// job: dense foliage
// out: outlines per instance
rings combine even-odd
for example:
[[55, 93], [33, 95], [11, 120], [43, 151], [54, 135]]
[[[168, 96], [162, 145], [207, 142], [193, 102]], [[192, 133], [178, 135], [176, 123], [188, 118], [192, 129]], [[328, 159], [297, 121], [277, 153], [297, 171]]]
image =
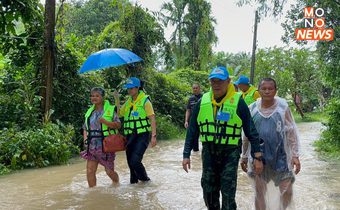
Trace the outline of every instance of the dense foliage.
[[[318, 147], [323, 151], [330, 152], [337, 157], [340, 152], [340, 123], [339, 119], [340, 111], [340, 93], [339, 89], [340, 85], [340, 32], [340, 19], [339, 21], [340, 11], [339, 2], [331, 0], [317, 1], [318, 2], [307, 0], [298, 0], [287, 16], [288, 21], [283, 25], [286, 32], [284, 40], [287, 42], [291, 41], [294, 35], [293, 28], [301, 21], [303, 14], [302, 12], [304, 7], [308, 6], [313, 7], [319, 7], [324, 9], [325, 13], [325, 19], [326, 27], [333, 28], [334, 32], [334, 41], [319, 41], [317, 44], [317, 57], [320, 62], [319, 69], [322, 75], [322, 80], [326, 83], [330, 90], [330, 94], [331, 100], [327, 101], [327, 112], [329, 115], [329, 122], [326, 123], [327, 129], [323, 134], [321, 141], [317, 143]], [[297, 42], [302, 45], [306, 43]]]
[[[212, 46], [217, 40], [214, 27], [216, 21], [212, 15], [209, 0], [173, 0], [163, 4], [160, 12], [151, 12], [126, 0], [83, 0], [61, 1], [57, 7], [54, 51], [56, 55], [53, 77], [52, 109], [48, 116], [43, 116], [40, 105], [42, 97], [40, 96], [44, 24], [44, 7], [36, 0], [8, 1], [0, 1], [0, 163], [0, 174], [16, 169], [45, 166], [64, 163], [82, 148], [82, 129], [84, 113], [90, 104], [90, 89], [95, 86], [105, 87], [107, 98], [113, 103], [112, 90], [119, 90], [121, 94], [121, 102], [125, 100], [126, 91], [121, 88], [127, 77], [138, 76], [144, 81], [146, 93], [150, 96], [156, 113], [158, 139], [176, 138], [185, 131], [183, 127], [185, 108], [193, 83], [200, 83], [204, 93], [209, 90], [208, 74], [210, 69], [218, 65], [227, 66], [235, 81], [240, 74], [248, 75], [250, 68], [250, 54], [244, 53], [212, 52]], [[322, 150], [330, 150], [334, 144], [339, 148], [339, 88], [339, 40], [331, 42], [318, 43], [317, 50], [271, 48], [257, 50], [255, 86], [260, 78], [270, 76], [278, 80], [280, 96], [291, 98], [297, 93], [302, 99], [302, 107], [305, 112], [325, 107], [331, 117], [327, 125], [328, 129], [323, 136]], [[134, 52], [144, 59], [142, 63], [103, 70], [82, 75], [78, 74], [79, 67], [91, 53], [106, 48], [125, 48]], [[327, 17], [331, 21], [333, 29], [338, 29], [339, 10], [328, 0], [320, 3], [321, 7], [328, 8], [329, 13]], [[255, 1], [259, 3], [262, 16], [271, 11], [276, 16], [285, 0], [275, 0], [278, 4], [272, 8], [267, 5], [265, 0]], [[171, 25], [175, 28], [169, 41], [165, 39], [164, 28]], [[298, 18], [297, 12], [291, 11], [291, 19]], [[300, 7], [309, 1], [299, 0]], [[241, 3], [253, 2], [241, 0]]]
[[47, 123], [38, 128], [32, 128], [21, 131], [18, 131], [14, 128], [3, 130], [0, 131], [0, 163], [5, 171], [16, 169], [20, 169], [30, 167], [40, 167], [59, 164], [66, 163], [73, 154], [78, 151], [77, 147], [73, 145], [72, 139], [74, 135], [74, 130], [72, 126], [65, 126], [61, 123], [55, 124], [51, 123]]
[[[319, 148], [327, 153], [331, 151], [333, 155], [337, 156], [340, 152], [340, 129], [339, 131], [340, 122], [338, 117], [340, 113], [340, 93], [339, 89], [340, 85], [340, 42], [339, 38], [340, 32], [340, 12], [339, 1], [335, 0], [324, 0], [320, 1], [308, 0], [297, 0], [288, 12], [286, 16], [286, 20], [282, 25], [285, 30], [285, 34], [282, 36], [282, 40], [288, 44], [294, 42], [303, 46], [307, 41], [296, 41], [294, 38], [294, 32], [296, 28], [301, 28], [303, 16], [303, 8], [308, 7], [322, 8], [325, 12], [325, 28], [332, 28], [334, 31], [334, 41], [318, 41], [316, 47], [317, 49], [315, 53], [314, 60], [318, 60], [318, 65], [311, 68], [315, 71], [319, 71], [320, 77], [316, 78], [317, 80], [321, 80], [328, 88], [322, 87], [321, 95], [315, 95], [314, 103], [312, 100], [313, 107], [317, 98], [322, 101], [327, 107], [330, 122], [326, 123], [327, 129], [324, 133], [321, 141], [317, 143]], [[250, 4], [256, 5], [261, 17], [266, 17], [269, 13], [275, 16], [282, 15], [282, 11], [283, 6], [288, 4], [288, 0], [238, 0], [239, 5]], [[331, 100], [324, 101], [324, 95], [330, 95]], [[317, 93], [321, 89], [318, 83], [315, 88]], [[314, 84], [309, 84], [311, 88], [314, 88]]]

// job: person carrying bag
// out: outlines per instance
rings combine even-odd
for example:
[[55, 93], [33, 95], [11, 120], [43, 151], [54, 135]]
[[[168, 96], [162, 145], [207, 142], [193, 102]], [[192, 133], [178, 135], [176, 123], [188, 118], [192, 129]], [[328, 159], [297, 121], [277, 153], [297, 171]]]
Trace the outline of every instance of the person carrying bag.
[[83, 134], [86, 150], [82, 151], [80, 155], [82, 158], [87, 160], [87, 179], [89, 187], [93, 187], [96, 186], [96, 172], [99, 164], [103, 165], [107, 174], [115, 184], [119, 182], [119, 178], [118, 174], [114, 170], [115, 152], [104, 152], [103, 142], [106, 137], [111, 136], [118, 135], [118, 130], [121, 126], [117, 111], [115, 106], [110, 104], [109, 100], [104, 100], [105, 93], [104, 89], [100, 88], [93, 88], [91, 91], [91, 95], [90, 97], [92, 105], [87, 111], [85, 115], [84, 132]]
[[103, 139], [103, 152], [106, 153], [114, 153], [120, 151], [125, 151], [126, 149], [126, 145], [127, 141], [126, 137], [125, 137], [119, 133], [115, 134], [110, 134]]

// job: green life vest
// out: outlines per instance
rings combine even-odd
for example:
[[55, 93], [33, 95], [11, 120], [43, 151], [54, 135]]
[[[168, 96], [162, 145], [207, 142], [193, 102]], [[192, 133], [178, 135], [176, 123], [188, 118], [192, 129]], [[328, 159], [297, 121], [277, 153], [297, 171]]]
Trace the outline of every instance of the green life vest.
[[237, 110], [238, 104], [242, 94], [237, 92], [236, 92], [219, 107], [217, 113], [229, 113], [228, 115], [230, 116], [228, 121], [224, 121], [215, 119], [214, 114], [212, 102], [212, 93], [208, 92], [203, 95], [201, 100], [200, 109], [197, 120], [199, 126], [200, 134], [200, 138], [202, 142], [215, 142], [215, 144], [239, 145], [239, 140], [241, 139], [242, 121], [237, 114]]
[[[103, 118], [108, 121], [111, 122], [113, 121], [115, 106], [110, 104], [111, 103], [107, 100], [105, 100], [104, 103], [103, 107], [104, 111], [102, 118]], [[87, 134], [91, 136], [91, 131], [94, 131], [94, 130], [90, 130], [90, 117], [92, 113], [95, 109], [95, 105], [92, 105], [87, 111], [85, 115], [85, 122], [87, 133]], [[109, 135], [108, 126], [104, 124], [101, 124], [101, 132], [103, 132], [103, 135], [104, 137]], [[116, 134], [118, 130], [114, 129], [110, 129], [110, 134]], [[97, 133], [98, 131], [99, 130], [95, 130]]]
[[248, 106], [257, 100], [254, 99], [254, 95], [257, 90], [255, 87], [251, 86], [250, 86], [247, 94], [244, 94], [244, 100]]
[[135, 105], [135, 110], [132, 105], [132, 101], [133, 101], [132, 97], [129, 97], [128, 102], [127, 100], [125, 104], [124, 117], [124, 122], [123, 126], [125, 135], [136, 133], [138, 134], [151, 131], [151, 126], [144, 107], [145, 103], [149, 96], [147, 95], [142, 91], [140, 91], [138, 97], [136, 98], [141, 98]]

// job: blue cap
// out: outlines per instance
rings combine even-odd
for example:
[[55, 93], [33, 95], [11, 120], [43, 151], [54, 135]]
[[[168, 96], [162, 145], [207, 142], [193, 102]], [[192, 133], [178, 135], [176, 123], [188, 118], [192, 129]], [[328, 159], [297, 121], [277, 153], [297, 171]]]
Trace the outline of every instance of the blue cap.
[[215, 67], [210, 73], [209, 76], [209, 80], [215, 78], [222, 80], [227, 80], [229, 78], [229, 74], [226, 68], [222, 66], [217, 66], [219, 67]]
[[127, 82], [127, 83], [122, 87], [127, 89], [131, 88], [140, 87], [141, 85], [140, 81], [139, 79], [135, 77], [132, 77], [128, 79]]
[[246, 84], [249, 85], [249, 78], [243, 75], [240, 75], [239, 79], [235, 82], [233, 83], [236, 85], [242, 84]]

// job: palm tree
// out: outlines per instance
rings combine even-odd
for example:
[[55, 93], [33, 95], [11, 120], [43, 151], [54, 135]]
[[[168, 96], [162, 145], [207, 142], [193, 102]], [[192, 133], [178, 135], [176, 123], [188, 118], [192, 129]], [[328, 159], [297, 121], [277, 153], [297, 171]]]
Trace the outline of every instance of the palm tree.
[[187, 5], [187, 1], [183, 0], [173, 0], [172, 2], [164, 3], [163, 4], [161, 8], [162, 13], [161, 14], [162, 20], [166, 28], [169, 24], [176, 27], [175, 28], [175, 29], [171, 36], [170, 43], [173, 45], [176, 57], [176, 64], [177, 68], [182, 67], [183, 67], [183, 30], [184, 24], [185, 10]]
[[188, 14], [184, 17], [185, 27], [185, 33], [188, 40], [187, 44], [187, 48], [189, 52], [188, 61], [191, 66], [196, 70], [201, 70], [206, 68], [209, 60], [211, 59], [212, 53], [212, 45], [217, 42], [217, 37], [215, 33], [214, 24], [216, 24], [216, 20], [211, 14], [211, 4], [204, 0], [188, 0]]

